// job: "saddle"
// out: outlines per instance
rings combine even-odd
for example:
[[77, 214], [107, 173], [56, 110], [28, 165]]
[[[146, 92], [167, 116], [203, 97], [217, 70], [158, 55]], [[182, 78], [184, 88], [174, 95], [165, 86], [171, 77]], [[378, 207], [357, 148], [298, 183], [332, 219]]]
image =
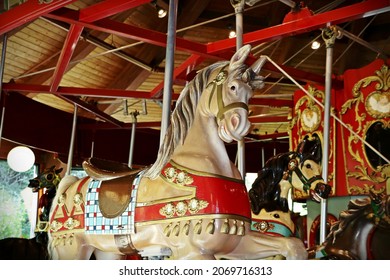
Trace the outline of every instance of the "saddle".
[[126, 165], [121, 163], [95, 158], [89, 158], [84, 161], [82, 165], [87, 175], [94, 179], [102, 181], [112, 180], [112, 179], [124, 177], [125, 176], [137, 174], [139, 171], [139, 169], [131, 169]]
[[92, 178], [101, 181], [99, 193], [99, 207], [103, 216], [107, 218], [114, 218], [120, 216], [126, 209], [131, 199], [132, 183], [134, 179], [140, 171], [139, 169], [131, 169], [126, 165], [116, 162], [93, 158], [90, 158], [83, 162], [83, 167], [87, 174]]

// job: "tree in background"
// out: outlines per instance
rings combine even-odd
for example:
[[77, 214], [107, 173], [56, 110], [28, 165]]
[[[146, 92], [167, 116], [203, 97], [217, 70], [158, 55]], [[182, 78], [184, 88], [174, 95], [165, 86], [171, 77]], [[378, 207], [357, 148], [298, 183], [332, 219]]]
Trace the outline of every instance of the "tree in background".
[[30, 231], [31, 225], [29, 221], [27, 213], [21, 193], [29, 184], [29, 180], [35, 177], [34, 168], [32, 168], [28, 171], [24, 172], [16, 172], [9, 168], [6, 160], [0, 160], [0, 240], [9, 237], [13, 237], [30, 238]]

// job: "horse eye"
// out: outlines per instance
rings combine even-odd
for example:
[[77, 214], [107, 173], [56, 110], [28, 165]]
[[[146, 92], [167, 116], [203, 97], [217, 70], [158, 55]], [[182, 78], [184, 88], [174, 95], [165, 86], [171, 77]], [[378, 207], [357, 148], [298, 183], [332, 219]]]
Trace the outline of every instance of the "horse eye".
[[306, 168], [311, 169], [311, 164], [306, 164]]
[[52, 175], [54, 174], [49, 173], [48, 175], [47, 173], [46, 179], [50, 181], [51, 180], [52, 180], [54, 176]]
[[236, 88], [233, 84], [230, 88], [231, 91], [235, 91], [236, 89]]
[[280, 215], [278, 214], [274, 214], [275, 219], [276, 218], [280, 218]]

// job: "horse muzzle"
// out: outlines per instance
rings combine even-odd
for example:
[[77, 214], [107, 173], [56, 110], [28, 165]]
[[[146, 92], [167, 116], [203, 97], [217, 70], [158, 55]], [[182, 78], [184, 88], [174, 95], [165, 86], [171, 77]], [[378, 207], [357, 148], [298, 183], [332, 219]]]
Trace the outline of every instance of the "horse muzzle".
[[40, 185], [39, 181], [35, 179], [31, 179], [30, 181], [29, 179], [29, 183], [28, 187], [32, 189], [33, 192], [37, 192], [39, 191], [39, 187]]
[[322, 198], [323, 199], [327, 199], [328, 198], [330, 193], [331, 193], [331, 186], [327, 184], [320, 182], [318, 183], [317, 183], [314, 189], [315, 190], [310, 190], [310, 195], [311, 199], [317, 202], [320, 202]]

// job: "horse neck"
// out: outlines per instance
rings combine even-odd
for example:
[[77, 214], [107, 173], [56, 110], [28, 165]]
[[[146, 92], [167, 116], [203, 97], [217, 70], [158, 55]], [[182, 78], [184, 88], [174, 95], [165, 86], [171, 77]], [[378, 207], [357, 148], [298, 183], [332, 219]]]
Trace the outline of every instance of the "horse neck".
[[240, 173], [230, 160], [223, 141], [219, 137], [217, 132], [218, 128], [214, 117], [206, 117], [197, 110], [194, 121], [184, 141], [184, 143], [176, 148], [171, 158], [175, 162], [185, 167], [199, 171], [225, 176], [231, 178], [241, 179]]

